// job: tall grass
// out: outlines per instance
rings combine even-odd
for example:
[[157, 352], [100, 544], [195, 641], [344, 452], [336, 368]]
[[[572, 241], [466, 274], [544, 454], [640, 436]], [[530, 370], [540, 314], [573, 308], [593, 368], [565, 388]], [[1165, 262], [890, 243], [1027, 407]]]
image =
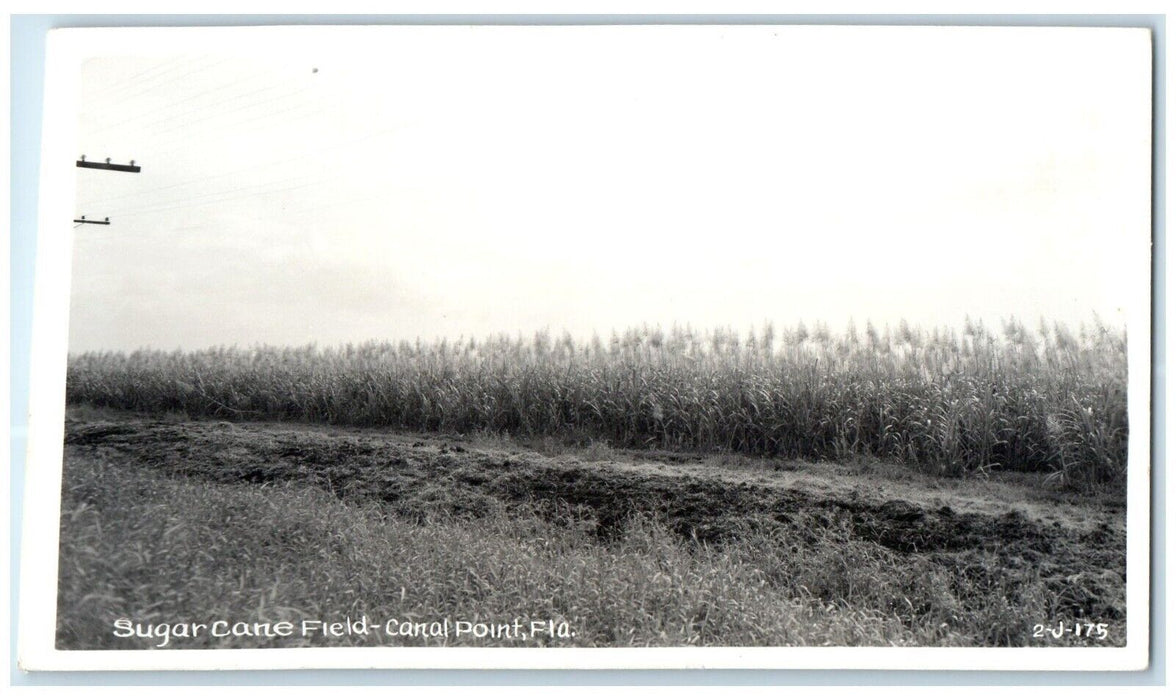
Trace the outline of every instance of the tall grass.
[[218, 348], [192, 352], [83, 353], [69, 358], [68, 401], [149, 412], [176, 412], [233, 419], [291, 420], [449, 432], [487, 431], [525, 437], [550, 436], [582, 442], [605, 441], [614, 446], [736, 452], [815, 459], [841, 459], [864, 456], [908, 463], [945, 475], [1008, 470], [1047, 472], [1059, 483], [1080, 489], [1124, 483], [1126, 464], [1126, 335], [1096, 324], [1076, 331], [1043, 321], [1034, 331], [1011, 319], [996, 332], [971, 321], [962, 329], [877, 328], [870, 324], [835, 334], [823, 326], [749, 331], [641, 328], [584, 343], [540, 332], [531, 338], [361, 344], [335, 348]]
[[[378, 632], [364, 636], [327, 637], [171, 639], [168, 648], [332, 645], [471, 644], [486, 646], [717, 646], [800, 645], [1031, 646], [1042, 642], [1031, 637], [1032, 622], [1072, 615], [1068, 602], [1036, 567], [1011, 566], [999, 551], [964, 551], [938, 555], [900, 555], [877, 544], [846, 538], [841, 523], [815, 527], [808, 540], [748, 525], [740, 538], [717, 548], [684, 541], [656, 519], [634, 517], [617, 540], [604, 544], [582, 529], [494, 510], [472, 523], [460, 518], [419, 521], [384, 511], [375, 503], [348, 503], [318, 489], [288, 482], [264, 486], [210, 483], [144, 470], [123, 460], [77, 457], [68, 462], [63, 507], [58, 646], [67, 649], [152, 648], [162, 640], [114, 638], [112, 623], [121, 617], [145, 624], [223, 620], [261, 622], [357, 619], [364, 614], [376, 625], [391, 617], [401, 620], [471, 619], [490, 622], [517, 619], [568, 621], [577, 637], [516, 640], [390, 637]], [[1110, 593], [1093, 615], [1111, 624], [1111, 644], [1123, 645], [1121, 615]], [[1091, 645], [1094, 640], [1069, 637], [1050, 644]]]

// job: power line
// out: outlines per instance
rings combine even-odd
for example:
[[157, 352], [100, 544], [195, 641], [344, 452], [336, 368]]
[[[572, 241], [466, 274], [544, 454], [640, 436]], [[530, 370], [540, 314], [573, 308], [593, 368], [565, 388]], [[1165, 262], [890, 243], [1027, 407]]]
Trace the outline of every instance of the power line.
[[312, 211], [320, 211], [346, 205], [367, 201], [384, 197], [386, 194], [382, 192], [378, 192], [369, 194], [335, 200], [334, 202], [320, 203], [316, 202], [315, 204], [290, 210], [283, 210], [280, 215], [288, 217], [293, 216], [297, 216]]
[[264, 197], [323, 184], [324, 180], [317, 180], [277, 190], [257, 192], [240, 193], [204, 202], [186, 202], [172, 206], [127, 212], [124, 216], [138, 216], [146, 214], [170, 211], [187, 208], [199, 208], [219, 203], [250, 197]]
[[[243, 94], [231, 97], [212, 105], [201, 105], [139, 125], [141, 129], [149, 129], [158, 124], [163, 124], [186, 116], [204, 111], [214, 111], [213, 115], [207, 119], [190, 120], [178, 126], [191, 129], [193, 122], [209, 121], [218, 114], [229, 114], [253, 107], [268, 104], [271, 100], [255, 101], [232, 110], [224, 110], [225, 105], [259, 93], [272, 91], [277, 85], [250, 91]], [[119, 126], [127, 124], [152, 114], [157, 114], [180, 103], [185, 103], [204, 95], [232, 86], [234, 82], [226, 82], [217, 87], [205, 91], [199, 95], [190, 96], [179, 103], [173, 103], [157, 108], [146, 114], [135, 115], [117, 122], [109, 122], [96, 129], [92, 134], [99, 135]], [[274, 98], [273, 101], [281, 99], [296, 97], [313, 88], [315, 85], [307, 85], [301, 90]], [[254, 73], [248, 80], [257, 80], [264, 77], [265, 73]], [[160, 133], [169, 133], [173, 130], [169, 129]], [[246, 82], [245, 78], [236, 82]], [[160, 86], [156, 85], [152, 89]]]
[[[156, 89], [170, 82], [177, 82], [182, 79], [198, 72], [202, 70], [206, 70], [227, 62], [228, 59], [223, 59], [210, 65], [196, 67], [187, 72], [170, 79], [164, 80], [147, 86], [143, 86], [139, 91], [123, 96], [116, 96], [106, 95], [106, 99], [116, 99], [121, 102], [127, 102]], [[104, 130], [114, 125], [112, 122], [98, 127], [96, 131]], [[174, 69], [182, 69], [184, 65], [179, 65]], [[167, 73], [152, 78], [161, 77]]]
[[[164, 124], [201, 111], [209, 111], [215, 113], [226, 113], [223, 109], [225, 105], [251, 96], [276, 89], [278, 86], [269, 86], [237, 95], [218, 102], [212, 105], [201, 104], [193, 108], [139, 125], [139, 130], [147, 130], [158, 124]], [[96, 135], [124, 125], [147, 116], [161, 112], [177, 105], [228, 87], [232, 87], [238, 83], [225, 83], [216, 87], [183, 100], [168, 104], [144, 114], [134, 115], [123, 120], [95, 130], [92, 135]], [[193, 122], [189, 121], [189, 125]]]
[[[224, 110], [225, 106], [239, 100], [277, 89], [277, 86], [270, 86], [261, 89], [249, 91], [233, 97], [228, 98], [213, 105], [201, 105], [176, 114], [168, 115], [160, 119], [140, 125], [141, 130], [148, 130], [155, 126], [171, 122], [206, 110], [214, 115], [230, 113], [236, 110]], [[204, 121], [198, 119], [186, 121], [187, 125]]]
[[[156, 71], [161, 71], [156, 75], [146, 79], [153, 80], [159, 76], [177, 68], [177, 64], [181, 57], [179, 56], [174, 56], [163, 63], [150, 67], [123, 79], [112, 86], [101, 91], [108, 97], [119, 97], [120, 93], [124, 93], [136, 87], [141, 87], [141, 84], [134, 82], [148, 73]], [[93, 92], [92, 88], [86, 92]]]
[[169, 190], [200, 182], [204, 182], [223, 178], [251, 170], [259, 170], [281, 164], [303, 159], [309, 156], [329, 150], [338, 150], [354, 146], [385, 134], [395, 131], [400, 126], [394, 126], [381, 129], [363, 136], [348, 140], [329, 144], [316, 148], [295, 153], [291, 155], [261, 163], [248, 165], [226, 172], [206, 177], [196, 177], [176, 183], [142, 191], [98, 200], [88, 200], [87, 204], [109, 203], [132, 197], [138, 197], [156, 192]]
[[[177, 149], [166, 149], [173, 144], [188, 144], [201, 137], [206, 137], [219, 131], [225, 131], [239, 128], [265, 118], [288, 114], [297, 109], [310, 110], [306, 113], [293, 118], [290, 124], [313, 114], [313, 105], [306, 103], [296, 104], [279, 111], [263, 111], [246, 119], [217, 123], [217, 120], [229, 115], [240, 113], [280, 101], [297, 97], [304, 90], [261, 100], [256, 100], [229, 110], [220, 110], [217, 105], [201, 106], [182, 114], [169, 116], [152, 123], [136, 127], [140, 131], [149, 131], [152, 126], [175, 121], [181, 117], [202, 111], [209, 112], [209, 116], [200, 118], [186, 120], [166, 129], [152, 133], [152, 137], [175, 133], [174, 137], [160, 140], [153, 138], [153, 146], [157, 149], [164, 149], [164, 153]], [[246, 98], [272, 89], [264, 88], [233, 99]]]
[[[84, 154], [76, 163], [76, 167], [91, 168], [96, 168], [111, 171], [118, 171], [134, 173], [139, 173], [142, 168], [135, 166], [133, 160], [130, 165], [111, 164], [109, 157], [104, 164], [86, 162]], [[76, 225], [89, 224], [98, 224], [109, 225], [111, 220], [107, 216], [104, 221], [88, 220], [84, 215], [79, 219], [72, 220]]]
[[[234, 186], [226, 189], [173, 199], [155, 203], [144, 209], [131, 209], [131, 213], [138, 214], [149, 213], [187, 206], [201, 206], [207, 202], [199, 201], [211, 197], [218, 197], [222, 195], [239, 194], [243, 197], [257, 195], [264, 195], [266, 192], [265, 188], [306, 179], [307, 175], [298, 175], [275, 181], [245, 186]], [[320, 184], [329, 180], [322, 178], [310, 181], [310, 184]]]
[[[213, 116], [222, 116], [243, 111], [250, 108], [268, 104], [287, 98], [296, 97], [309, 91], [311, 87], [306, 87], [296, 92], [249, 104], [224, 112], [216, 112]], [[181, 123], [161, 131], [155, 132], [153, 136], [162, 136], [183, 129], [191, 129], [192, 121]], [[265, 112], [249, 120], [234, 123], [230, 125], [234, 127], [268, 116], [276, 116], [301, 106], [306, 106], [305, 103], [301, 105], [296, 105], [289, 110], [281, 112]], [[191, 134], [185, 133], [182, 138], [189, 138]]]
[[[233, 86], [233, 83], [226, 83], [177, 101], [167, 103], [155, 109], [128, 117], [128, 118], [97, 130], [93, 134], [99, 134], [117, 127], [160, 113], [222, 89]], [[169, 120], [177, 118], [182, 115], [172, 115], [165, 118]], [[145, 128], [150, 126], [152, 122], [148, 122], [139, 128]], [[194, 111], [208, 108], [203, 106]]]
[[[128, 101], [158, 89], [165, 84], [176, 82], [202, 71], [207, 71], [225, 64], [229, 62], [230, 58], [222, 58], [203, 65], [197, 65], [183, 73], [156, 83], [151, 85], [144, 86], [138, 91], [119, 98], [122, 101]], [[181, 70], [192, 65], [179, 63], [174, 70]]]

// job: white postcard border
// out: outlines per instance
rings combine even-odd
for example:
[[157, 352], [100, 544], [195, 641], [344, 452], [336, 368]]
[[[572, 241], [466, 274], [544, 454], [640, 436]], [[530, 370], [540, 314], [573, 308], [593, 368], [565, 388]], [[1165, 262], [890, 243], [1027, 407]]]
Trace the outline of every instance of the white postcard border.
[[[319, 649], [68, 651], [55, 649], [57, 554], [64, 427], [64, 401], [72, 232], [61, 212], [72, 210], [79, 65], [86, 59], [133, 35], [139, 51], [174, 50], [179, 44], [227, 46], [266, 31], [268, 41], [294, 41], [322, 27], [276, 28], [162, 28], [54, 30], [48, 38], [47, 49], [31, 371], [20, 591], [19, 662], [25, 670], [385, 669], [825, 669], [1022, 670], [1140, 670], [1148, 666], [1150, 564], [1149, 560], [1150, 490], [1150, 344], [1129, 343], [1129, 435], [1128, 522], [1127, 645], [1122, 648], [702, 648], [546, 649], [459, 648], [327, 648]], [[1128, 327], [1129, 339], [1150, 338], [1151, 274], [1138, 276]], [[1123, 240], [1139, 250], [1140, 260], [1150, 260], [1150, 235]], [[536, 27], [479, 27], [476, 31], [536, 31]], [[584, 26], [581, 31], [609, 31], [610, 27]], [[667, 27], [645, 27], [650, 33], [675, 29]]]

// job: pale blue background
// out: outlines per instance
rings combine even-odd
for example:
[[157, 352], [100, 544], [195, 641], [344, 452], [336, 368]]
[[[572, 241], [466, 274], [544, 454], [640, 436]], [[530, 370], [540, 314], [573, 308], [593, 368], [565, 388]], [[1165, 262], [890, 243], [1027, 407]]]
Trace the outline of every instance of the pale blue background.
[[1166, 684], [1164, 636], [1166, 616], [1163, 494], [1165, 490], [1164, 304], [1166, 284], [1163, 194], [1154, 200], [1153, 436], [1154, 440], [1152, 499], [1152, 666], [1148, 671], [1131, 673], [1055, 672], [767, 671], [363, 671], [23, 673], [16, 668], [16, 644], [21, 504], [27, 425], [29, 343], [31, 332], [45, 35], [50, 29], [63, 27], [160, 26], [427, 24], [799, 24], [1094, 26], [1132, 26], [1152, 28], [1154, 39], [1154, 103], [1156, 130], [1154, 145], [1154, 192], [1164, 192], [1165, 18], [1159, 15], [1079, 16], [870, 15], [866, 16], [786, 15], [587, 15], [551, 17], [538, 16], [262, 15], [209, 16], [205, 15], [12, 15], [11, 20], [11, 371], [11, 552], [11, 685], [271, 685], [334, 684], [357, 685], [518, 685], [570, 684], [575, 685], [759, 685], [782, 684], [815, 685], [933, 685], [954, 684], [1109, 685]]

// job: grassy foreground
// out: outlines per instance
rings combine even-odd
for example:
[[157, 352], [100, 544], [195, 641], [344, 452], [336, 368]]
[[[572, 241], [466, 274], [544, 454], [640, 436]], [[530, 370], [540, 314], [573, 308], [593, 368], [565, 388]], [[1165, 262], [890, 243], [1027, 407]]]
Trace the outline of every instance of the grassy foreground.
[[[1123, 510], [1112, 502], [1052, 492], [1031, 481], [946, 481], [869, 464], [834, 466], [772, 460], [699, 461], [688, 455], [603, 450], [538, 452], [509, 440], [470, 439], [240, 423], [156, 419], [74, 411], [68, 423], [63, 501], [58, 643], [61, 648], [151, 648], [162, 638], [115, 638], [112, 627], [120, 617], [148, 626], [183, 622], [343, 620], [453, 621], [565, 623], [575, 635], [488, 639], [391, 635], [256, 637], [171, 637], [166, 648], [423, 644], [627, 646], [659, 645], [1121, 645], [1125, 639]], [[1106, 622], [1108, 638], [1034, 638], [1033, 625], [1059, 622]]]

